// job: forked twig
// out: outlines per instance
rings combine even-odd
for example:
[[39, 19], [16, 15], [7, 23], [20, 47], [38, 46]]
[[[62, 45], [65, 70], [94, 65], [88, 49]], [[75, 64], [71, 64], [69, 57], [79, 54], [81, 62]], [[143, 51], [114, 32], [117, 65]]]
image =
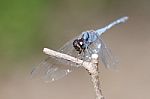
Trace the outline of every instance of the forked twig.
[[104, 99], [103, 94], [102, 96], [102, 92], [100, 86], [99, 76], [98, 73], [99, 75], [98, 70], [98, 55], [96, 54], [92, 54], [91, 58], [92, 58], [91, 62], [88, 62], [84, 61], [83, 63], [83, 60], [78, 59], [74, 57], [70, 56], [69, 55], [54, 51], [50, 49], [46, 48], [44, 48], [43, 51], [44, 53], [53, 57], [57, 57], [57, 58], [61, 59], [61, 58], [66, 60], [69, 61], [73, 62], [80, 65], [77, 66], [82, 66], [89, 71], [90, 75], [91, 73], [92, 80], [96, 94], [96, 99]]

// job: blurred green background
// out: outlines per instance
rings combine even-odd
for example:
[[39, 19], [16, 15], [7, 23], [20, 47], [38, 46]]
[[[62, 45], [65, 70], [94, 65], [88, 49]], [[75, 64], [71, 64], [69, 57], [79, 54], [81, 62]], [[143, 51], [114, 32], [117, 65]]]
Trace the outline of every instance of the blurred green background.
[[129, 16], [129, 19], [127, 23], [118, 25], [104, 34], [104, 38], [107, 43], [111, 48], [114, 54], [119, 57], [119, 65], [120, 69], [118, 73], [106, 70], [103, 65], [101, 76], [102, 83], [102, 87], [104, 92], [104, 96], [109, 99], [133, 99], [150, 98], [149, 94], [150, 88], [150, 72], [149, 74], [150, 66], [150, 30], [149, 26], [150, 10], [150, 0], [24, 0], [0, 0], [0, 99], [48, 99], [55, 98], [53, 99], [63, 98], [70, 99], [68, 98], [77, 99], [89, 99], [94, 98], [94, 93], [92, 85], [90, 82], [90, 78], [85, 70], [81, 70], [77, 71], [64, 79], [55, 82], [57, 83], [48, 84], [37, 82], [31, 81], [30, 76], [30, 72], [35, 65], [39, 63], [42, 59], [46, 57], [42, 52], [43, 47], [47, 47], [55, 50], [62, 46], [65, 42], [84, 31], [92, 29], [97, 29], [102, 27], [106, 25], [112, 21], [123, 16]]

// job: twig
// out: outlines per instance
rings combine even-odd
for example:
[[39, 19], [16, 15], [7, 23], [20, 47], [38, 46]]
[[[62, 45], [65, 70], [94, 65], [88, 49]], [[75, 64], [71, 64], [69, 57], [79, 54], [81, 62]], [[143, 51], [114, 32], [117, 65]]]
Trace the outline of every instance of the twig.
[[93, 84], [95, 89], [96, 95], [96, 99], [104, 99], [104, 96], [103, 98], [102, 92], [100, 87], [100, 83], [98, 69], [98, 55], [96, 54], [92, 54], [91, 59], [92, 57], [91, 64], [92, 62], [94, 69], [94, 71], [91, 75]]
[[44, 48], [43, 51], [44, 53], [53, 57], [62, 58], [68, 61], [75, 62], [73, 63], [79, 64], [80, 67], [81, 65], [86, 69], [88, 70], [91, 75], [92, 79], [92, 80], [96, 94], [96, 99], [104, 99], [103, 94], [102, 96], [102, 91], [101, 91], [99, 78], [98, 71], [98, 55], [96, 54], [92, 54], [91, 58], [92, 58], [91, 62], [87, 62], [76, 58], [71, 56], [69, 56], [69, 55], [54, 51], [50, 49], [46, 48]]

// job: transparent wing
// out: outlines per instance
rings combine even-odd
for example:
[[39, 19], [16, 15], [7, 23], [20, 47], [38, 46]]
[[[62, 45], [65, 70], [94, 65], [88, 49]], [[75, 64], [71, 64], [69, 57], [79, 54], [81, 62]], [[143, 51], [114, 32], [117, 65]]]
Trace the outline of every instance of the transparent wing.
[[111, 50], [107, 47], [105, 43], [100, 36], [99, 38], [98, 36], [97, 40], [92, 43], [89, 47], [89, 53], [94, 54], [92, 53], [97, 53], [99, 56], [99, 60], [103, 62], [102, 63], [107, 67], [105, 68], [112, 69], [116, 69], [116, 63], [118, 62], [116, 58], [112, 55]]
[[72, 66], [67, 65], [69, 64], [68, 61], [64, 60], [57, 59], [52, 57], [49, 57], [47, 58], [43, 61], [35, 68], [32, 70], [31, 74], [32, 74], [31, 76], [35, 78], [42, 79], [47, 82], [49, 82], [57, 80], [64, 77], [65, 76], [71, 72], [76, 68]]
[[118, 61], [116, 57], [114, 56], [113, 55], [110, 48], [108, 48], [101, 37], [99, 37], [99, 41], [101, 42], [101, 48], [99, 53], [99, 57], [100, 56], [103, 63], [108, 69], [116, 69], [116, 68]]
[[73, 45], [73, 41], [78, 38], [81, 38], [82, 35], [81, 34], [77, 36], [76, 37], [69, 41], [61, 47], [58, 51], [63, 53], [77, 58], [80, 57], [78, 53], [74, 48]]
[[[63, 59], [59, 59], [54, 57], [49, 57], [44, 60], [37, 66], [32, 70], [31, 74], [32, 78], [35, 77], [33, 78], [43, 79], [47, 82], [49, 82], [57, 80], [64, 77], [65, 76], [71, 72], [75, 69], [76, 64], [69, 61]], [[74, 40], [75, 39], [72, 39], [59, 49], [58, 51], [72, 56], [74, 57], [78, 57], [78, 55], [74, 49], [72, 44]]]

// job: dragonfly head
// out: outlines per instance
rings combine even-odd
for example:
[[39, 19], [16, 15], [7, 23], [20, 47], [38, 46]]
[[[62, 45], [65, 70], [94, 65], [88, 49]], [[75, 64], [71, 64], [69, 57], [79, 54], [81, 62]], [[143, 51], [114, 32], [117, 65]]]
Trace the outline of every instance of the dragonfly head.
[[81, 52], [85, 50], [84, 41], [84, 39], [82, 38], [80, 39], [75, 39], [73, 43], [73, 48], [74, 46], [75, 50], [79, 52], [80, 55], [81, 53]]

